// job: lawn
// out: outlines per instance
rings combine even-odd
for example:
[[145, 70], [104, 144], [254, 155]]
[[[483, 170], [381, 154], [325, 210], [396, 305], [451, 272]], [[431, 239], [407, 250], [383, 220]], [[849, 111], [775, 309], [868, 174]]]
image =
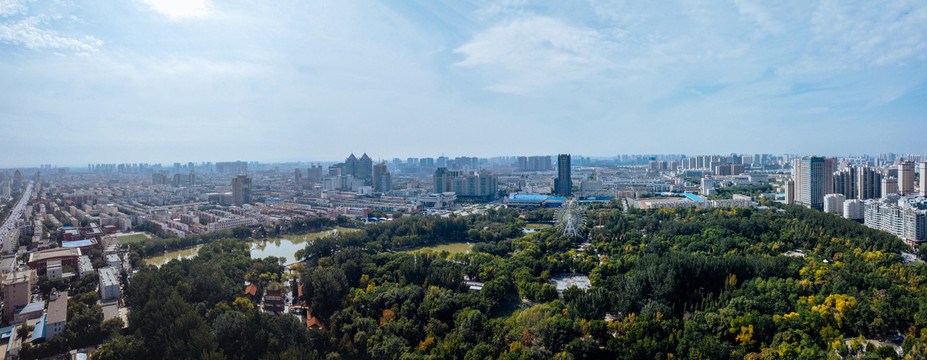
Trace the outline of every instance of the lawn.
[[119, 243], [123, 245], [142, 242], [148, 239], [145, 235], [141, 234], [133, 234], [131, 235], [121, 236], [117, 237]]

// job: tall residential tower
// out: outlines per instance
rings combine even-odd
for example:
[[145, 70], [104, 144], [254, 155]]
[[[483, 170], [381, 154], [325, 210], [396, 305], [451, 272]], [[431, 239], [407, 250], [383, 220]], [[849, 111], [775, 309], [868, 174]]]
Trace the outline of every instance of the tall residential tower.
[[793, 179], [795, 183], [795, 203], [819, 210], [823, 209], [824, 203], [824, 195], [829, 194], [834, 192], [834, 172], [836, 162], [834, 158], [828, 158], [816, 156], [807, 156], [799, 159], [794, 159], [792, 163]]
[[239, 205], [246, 204], [251, 202], [251, 188], [252, 182], [251, 178], [245, 175], [240, 175], [232, 179], [232, 197], [234, 205]]

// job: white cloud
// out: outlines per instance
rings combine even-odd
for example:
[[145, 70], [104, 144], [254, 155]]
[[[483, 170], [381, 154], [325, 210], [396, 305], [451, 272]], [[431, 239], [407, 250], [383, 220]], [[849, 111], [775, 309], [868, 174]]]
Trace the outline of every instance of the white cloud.
[[0, 0], [0, 17], [6, 17], [19, 14], [25, 11], [26, 7], [23, 0]]
[[820, 3], [811, 19], [812, 39], [809, 44], [816, 49], [821, 61], [828, 61], [839, 67], [855, 68], [873, 66], [886, 66], [903, 65], [911, 61], [925, 61], [927, 52], [927, 9], [921, 1], [902, 1], [882, 3], [852, 3], [825, 0]]
[[100, 40], [91, 36], [86, 36], [79, 38], [64, 36], [53, 30], [48, 30], [37, 27], [38, 21], [34, 18], [28, 18], [17, 22], [0, 24], [0, 42], [4, 42], [26, 46], [28, 48], [36, 50], [74, 51], [80, 54], [88, 54], [97, 51], [104, 43]]
[[504, 25], [496, 26], [478, 34], [469, 42], [457, 48], [453, 52], [464, 55], [464, 59], [455, 64], [462, 67], [475, 68], [488, 68], [490, 72], [500, 76], [502, 81], [489, 85], [490, 89], [502, 92], [522, 93], [538, 87], [544, 87], [574, 80], [599, 70], [604, 62], [600, 55], [600, 48], [608, 46], [596, 30], [571, 26], [554, 18], [535, 16], [513, 21]]
[[209, 14], [210, 5], [208, 0], [141, 0], [153, 10], [173, 20], [179, 20], [188, 18], [201, 17]]

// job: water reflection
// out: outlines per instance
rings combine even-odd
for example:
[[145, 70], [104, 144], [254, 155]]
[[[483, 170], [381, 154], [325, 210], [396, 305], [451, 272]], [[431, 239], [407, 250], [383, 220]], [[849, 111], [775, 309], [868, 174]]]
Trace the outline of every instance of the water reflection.
[[173, 259], [179, 259], [190, 258], [196, 255], [200, 248], [204, 245], [197, 245], [197, 246], [190, 248], [166, 252], [161, 255], [148, 258], [144, 260], [146, 264], [150, 265], [154, 265], [158, 267], [162, 266], [168, 262]]

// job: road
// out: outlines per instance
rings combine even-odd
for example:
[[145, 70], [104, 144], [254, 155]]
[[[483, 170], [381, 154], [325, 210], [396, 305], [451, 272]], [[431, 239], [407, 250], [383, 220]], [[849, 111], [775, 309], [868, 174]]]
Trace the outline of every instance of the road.
[[[26, 189], [23, 193], [20, 199], [14, 207], [0, 229], [0, 241], [5, 240], [8, 234], [12, 231], [19, 231], [15, 225], [17, 220], [23, 216], [23, 210], [31, 197], [33, 189], [34, 181], [30, 181]], [[17, 235], [15, 239], [18, 241], [19, 236]], [[7, 246], [3, 246], [3, 248], [7, 248]]]

